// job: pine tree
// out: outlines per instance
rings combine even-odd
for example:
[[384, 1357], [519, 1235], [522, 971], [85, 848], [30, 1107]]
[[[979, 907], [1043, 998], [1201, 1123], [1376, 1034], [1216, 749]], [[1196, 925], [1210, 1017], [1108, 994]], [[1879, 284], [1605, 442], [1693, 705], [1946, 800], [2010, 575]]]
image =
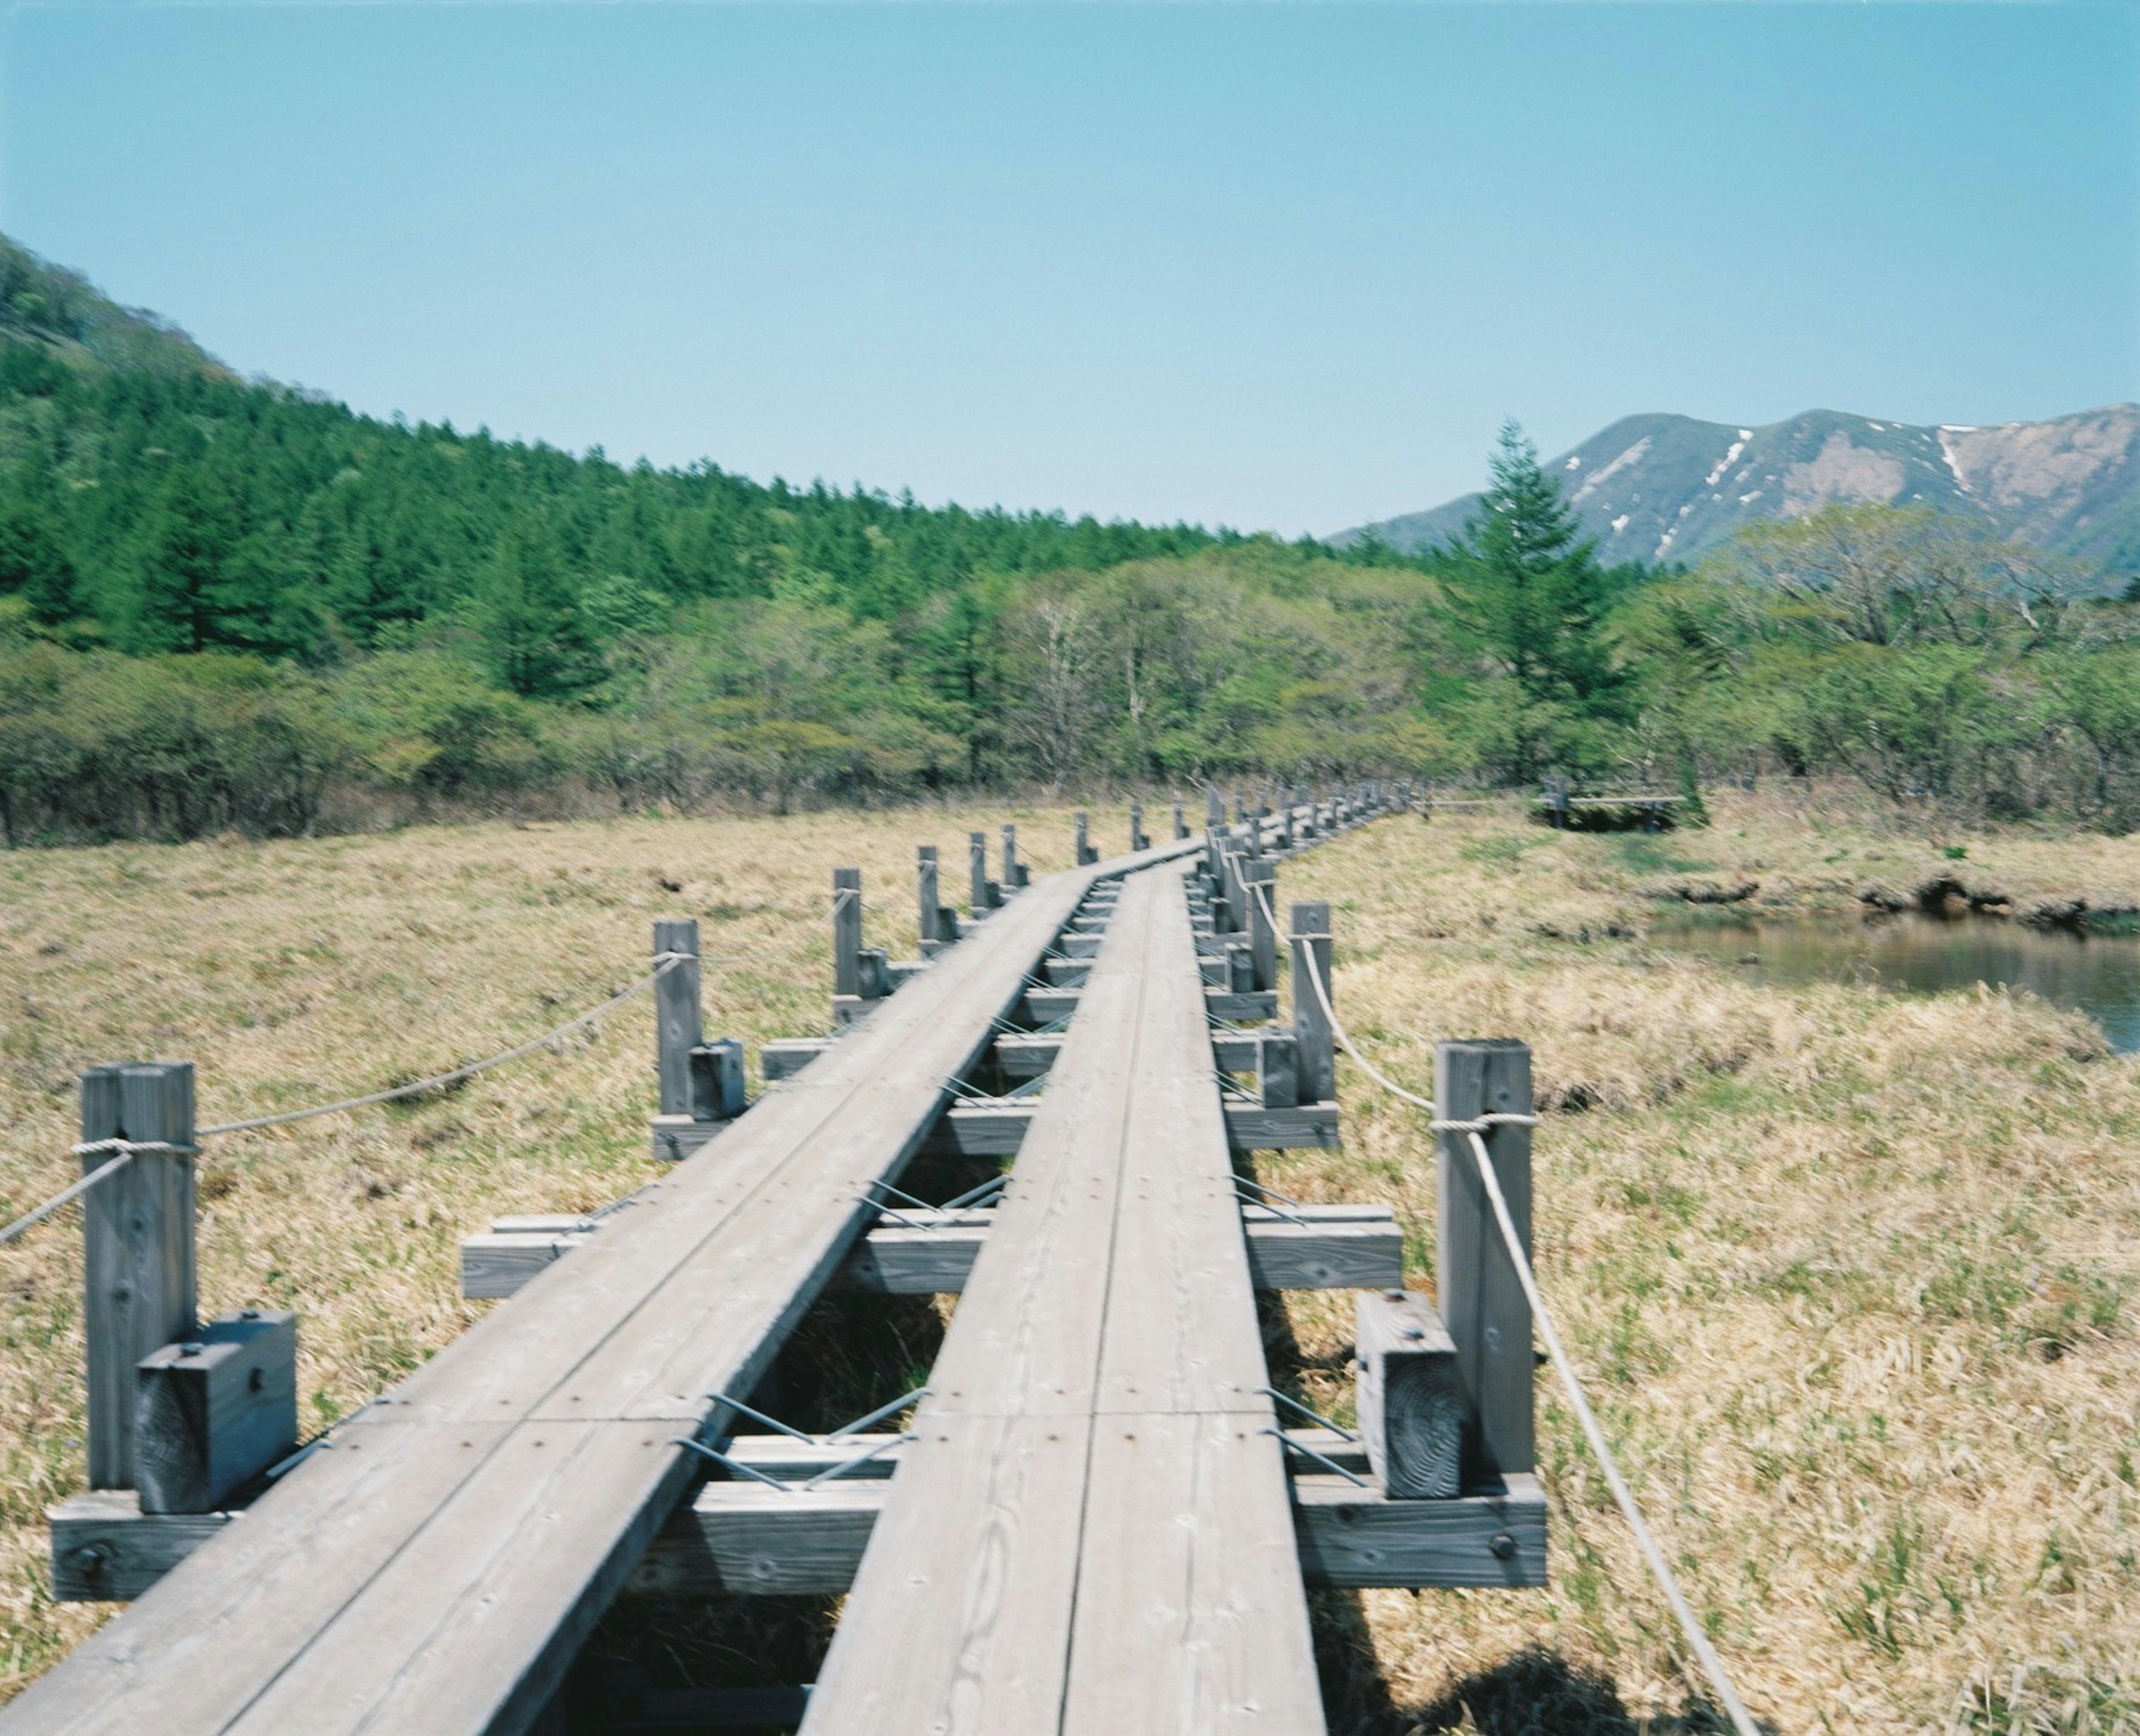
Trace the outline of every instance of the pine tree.
[[130, 649], [143, 651], [200, 651], [220, 642], [216, 591], [223, 566], [236, 539], [230, 503], [214, 483], [195, 465], [184, 464], [175, 469], [150, 507], [140, 535], [130, 617], [126, 625]]
[[560, 697], [590, 686], [601, 674], [592, 636], [554, 540], [533, 515], [523, 515], [508, 525], [469, 601], [469, 616], [476, 630], [481, 656], [497, 679], [523, 697]]
[[1619, 716], [1627, 678], [1613, 662], [1602, 625], [1611, 601], [1609, 576], [1595, 559], [1595, 542], [1580, 538], [1573, 512], [1539, 463], [1536, 449], [1513, 419], [1504, 425], [1491, 464], [1492, 483], [1454, 547], [1450, 577], [1460, 616], [1490, 657], [1501, 664], [1532, 702], [1569, 706], [1589, 718], [1610, 719]]

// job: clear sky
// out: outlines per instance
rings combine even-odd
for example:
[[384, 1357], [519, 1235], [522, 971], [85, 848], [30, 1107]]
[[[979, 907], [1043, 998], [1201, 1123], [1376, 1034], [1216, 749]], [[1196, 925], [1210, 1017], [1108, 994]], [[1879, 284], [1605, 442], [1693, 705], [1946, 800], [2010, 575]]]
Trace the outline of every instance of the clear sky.
[[1550, 453], [1641, 409], [1755, 424], [1817, 406], [1922, 423], [2033, 419], [2140, 395], [2140, 7], [2131, 4], [13, 4], [0, 21], [0, 229], [183, 325], [233, 366], [326, 390], [358, 407], [638, 456], [989, 503], [1319, 532], [1432, 504], [1477, 484], [1497, 423], [1515, 414]]

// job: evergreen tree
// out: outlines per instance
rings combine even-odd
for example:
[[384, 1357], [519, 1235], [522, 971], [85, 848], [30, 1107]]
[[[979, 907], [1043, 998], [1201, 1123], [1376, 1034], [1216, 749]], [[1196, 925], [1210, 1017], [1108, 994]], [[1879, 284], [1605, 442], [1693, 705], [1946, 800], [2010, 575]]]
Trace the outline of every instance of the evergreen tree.
[[469, 616], [476, 631], [480, 657], [498, 681], [523, 697], [562, 697], [590, 686], [601, 674], [593, 637], [565, 571], [562, 556], [545, 526], [525, 513], [506, 527], [469, 601]]
[[236, 539], [230, 503], [215, 483], [195, 464], [180, 464], [157, 494], [141, 529], [132, 603], [125, 625], [129, 648], [142, 651], [200, 651], [222, 642], [217, 591], [223, 565]]
[[1512, 419], [1504, 425], [1491, 468], [1492, 483], [1453, 548], [1449, 579], [1460, 618], [1490, 657], [1503, 667], [1533, 703], [1571, 707], [1579, 716], [1603, 720], [1619, 716], [1627, 679], [1612, 660], [1603, 624], [1612, 600], [1609, 575], [1596, 562], [1594, 542], [1578, 538], [1577, 522], [1556, 482], [1540, 468], [1535, 447]]
[[19, 593], [24, 596], [32, 619], [48, 625], [66, 620], [76, 613], [76, 575], [51, 518], [43, 510], [25, 501], [16, 501], [0, 510], [0, 595]]

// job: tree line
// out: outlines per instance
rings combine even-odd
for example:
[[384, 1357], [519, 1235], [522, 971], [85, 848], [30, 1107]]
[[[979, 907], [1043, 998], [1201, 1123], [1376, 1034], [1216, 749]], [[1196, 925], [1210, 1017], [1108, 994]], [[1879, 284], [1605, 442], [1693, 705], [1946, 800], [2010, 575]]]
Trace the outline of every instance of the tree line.
[[449, 812], [569, 792], [622, 808], [904, 798], [968, 789], [1386, 772], [1471, 785], [1524, 784], [1550, 769], [1593, 780], [1848, 776], [1891, 801], [1981, 818], [2059, 813], [2123, 827], [2140, 821], [2140, 635], [2102, 581], [1930, 512], [1852, 506], [1755, 528], [1696, 571], [1603, 566], [1519, 431], [1505, 432], [1488, 494], [1461, 538], [1424, 557], [1031, 512], [933, 508], [871, 491], [753, 482], [704, 463], [674, 470], [356, 414], [318, 397], [201, 368], [98, 364], [0, 336], [0, 827], [9, 843], [240, 831], [287, 834], [381, 810]]

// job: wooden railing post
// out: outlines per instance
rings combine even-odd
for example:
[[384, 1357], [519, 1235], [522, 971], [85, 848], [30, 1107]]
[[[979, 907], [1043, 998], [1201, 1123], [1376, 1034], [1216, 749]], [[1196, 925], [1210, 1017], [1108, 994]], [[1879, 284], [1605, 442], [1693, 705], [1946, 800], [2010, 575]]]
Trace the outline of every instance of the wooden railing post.
[[1075, 816], [1076, 831], [1075, 859], [1078, 866], [1088, 866], [1098, 861], [1097, 851], [1090, 842], [1088, 812], [1081, 811]]
[[970, 906], [973, 914], [978, 919], [1001, 903], [1000, 888], [988, 875], [988, 851], [986, 833], [977, 831], [969, 833]]
[[[1483, 1185], [1469, 1134], [1446, 1130], [1438, 1136], [1436, 1168], [1438, 1219], [1436, 1277], [1440, 1311], [1455, 1346], [1458, 1364], [1475, 1415], [1467, 1447], [1467, 1487], [1502, 1474], [1534, 1469], [1534, 1362], [1530, 1310]], [[1445, 1121], [1465, 1121], [1497, 1112], [1529, 1116], [1534, 1107], [1528, 1046], [1512, 1039], [1437, 1042], [1435, 1072], [1436, 1114]], [[1531, 1131], [1527, 1126], [1495, 1125], [1484, 1135], [1490, 1164], [1528, 1260], [1531, 1247]]]
[[689, 1116], [692, 1110], [690, 1054], [704, 1042], [702, 1008], [699, 924], [695, 919], [657, 919], [653, 925], [653, 953], [657, 959], [672, 954], [682, 956], [658, 978], [654, 988], [657, 1042], [658, 1114], [665, 1116]]
[[1206, 785], [1206, 830], [1215, 832], [1223, 828], [1225, 823], [1225, 812], [1223, 797], [1215, 785]]
[[1185, 840], [1190, 836], [1185, 817], [1183, 797], [1177, 792], [1171, 801], [1172, 836], [1176, 842]]
[[1334, 1039], [1328, 1016], [1309, 976], [1309, 960], [1312, 957], [1316, 977], [1334, 1006], [1330, 910], [1327, 901], [1294, 902], [1290, 907], [1288, 948], [1291, 973], [1291, 998], [1300, 1101], [1308, 1104], [1335, 1101]]
[[[83, 1195], [88, 1480], [91, 1489], [131, 1489], [136, 1483], [137, 1363], [169, 1343], [190, 1336], [196, 1325], [194, 1116], [194, 1075], [190, 1062], [162, 1062], [99, 1067], [83, 1075], [80, 1089], [83, 1144], [115, 1140], [174, 1149], [138, 1151], [118, 1173]], [[110, 1148], [82, 1153], [85, 1174], [125, 1154]]]
[[917, 846], [916, 886], [919, 948], [925, 958], [954, 937], [943, 932], [938, 851], [935, 846]]
[[836, 1008], [842, 999], [858, 1001], [861, 994], [861, 958], [863, 929], [861, 870], [857, 867], [839, 867], [832, 871], [834, 907], [832, 918], [834, 992]]
[[1015, 824], [1005, 823], [1002, 828], [1002, 886], [1013, 889], [1022, 888], [1029, 884], [1029, 872], [1018, 859]]
[[1151, 840], [1145, 831], [1143, 825], [1143, 812], [1141, 801], [1133, 799], [1129, 804], [1129, 821], [1130, 848], [1132, 854], [1151, 848]]
[[[1262, 991], [1274, 991], [1278, 984], [1276, 936], [1272, 917], [1275, 892], [1275, 865], [1268, 859], [1258, 859], [1244, 864], [1241, 872], [1251, 955], [1254, 960], [1254, 988]], [[1256, 891], [1259, 886], [1263, 890], [1260, 898]]]

